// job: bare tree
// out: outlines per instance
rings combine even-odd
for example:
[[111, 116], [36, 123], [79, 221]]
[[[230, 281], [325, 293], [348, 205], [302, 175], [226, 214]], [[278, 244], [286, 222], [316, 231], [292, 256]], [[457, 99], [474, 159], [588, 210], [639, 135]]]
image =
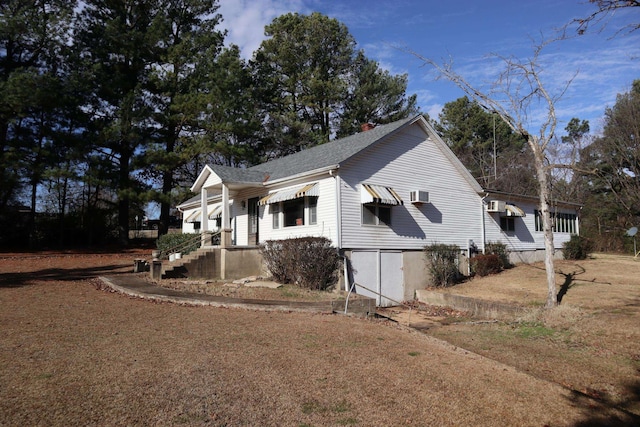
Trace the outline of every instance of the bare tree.
[[[542, 42], [534, 47], [532, 58], [524, 60], [513, 57], [493, 56], [502, 62], [504, 69], [486, 92], [479, 90], [461, 75], [454, 71], [452, 61], [442, 64], [413, 52], [412, 54], [437, 70], [441, 77], [451, 81], [487, 110], [495, 112], [513, 131], [525, 137], [533, 155], [538, 185], [538, 194], [543, 226], [545, 249], [545, 266], [548, 290], [545, 308], [551, 308], [557, 305], [556, 281], [554, 267], [554, 247], [551, 214], [551, 170], [561, 165], [551, 164], [547, 159], [547, 151], [554, 138], [557, 122], [555, 105], [563, 95], [573, 79], [570, 79], [557, 95], [552, 95], [546, 88], [541, 78], [542, 67], [540, 60], [541, 51], [550, 42]], [[541, 105], [544, 113], [537, 132], [528, 132], [529, 116], [534, 107], [539, 108]]]
[[[606, 25], [607, 19], [618, 10], [633, 7], [640, 7], [640, 0], [589, 0], [589, 2], [597, 5], [598, 9], [585, 18], [576, 19], [572, 22], [578, 24], [577, 33], [581, 35], [587, 32], [590, 26], [595, 25], [599, 25], [598, 31], [602, 31]], [[640, 23], [634, 23], [627, 25], [616, 33], [617, 34], [623, 31], [632, 32], [640, 29]]]

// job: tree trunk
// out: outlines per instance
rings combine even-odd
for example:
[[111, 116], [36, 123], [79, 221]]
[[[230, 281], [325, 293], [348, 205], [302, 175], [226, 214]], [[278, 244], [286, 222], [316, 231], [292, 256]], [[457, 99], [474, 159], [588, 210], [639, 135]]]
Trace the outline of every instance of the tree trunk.
[[[160, 223], [158, 229], [158, 237], [159, 237], [168, 233], [170, 218], [171, 194], [174, 182], [174, 172], [173, 168], [171, 168], [162, 172], [162, 196], [160, 208]], [[175, 151], [175, 141], [177, 138], [177, 134], [172, 133], [165, 138], [167, 139], [166, 146], [167, 159], [171, 159], [170, 155]]]
[[[158, 237], [164, 235], [168, 233], [169, 224], [170, 220], [170, 201], [163, 199], [160, 206], [160, 223], [158, 229]], [[171, 191], [173, 187], [173, 170], [163, 171], [163, 182], [162, 191], [163, 197], [170, 197]]]
[[130, 193], [131, 189], [129, 171], [129, 165], [130, 155], [123, 153], [120, 158], [119, 166], [120, 180], [119, 185], [120, 193], [118, 197], [118, 238], [120, 245], [127, 246], [129, 242], [129, 219], [130, 197]]
[[545, 307], [546, 309], [557, 307], [557, 294], [554, 264], [554, 250], [553, 233], [550, 208], [549, 203], [551, 193], [548, 169], [544, 165], [544, 153], [535, 138], [530, 135], [528, 141], [534, 153], [535, 163], [539, 186], [540, 210], [542, 216], [542, 220], [545, 249], [545, 266], [548, 291]]

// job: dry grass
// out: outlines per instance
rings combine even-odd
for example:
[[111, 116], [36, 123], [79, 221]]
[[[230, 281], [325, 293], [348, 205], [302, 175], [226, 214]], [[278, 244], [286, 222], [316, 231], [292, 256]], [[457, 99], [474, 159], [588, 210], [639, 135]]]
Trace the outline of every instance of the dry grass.
[[[245, 284], [236, 284], [232, 282], [225, 281], [174, 279], [164, 279], [153, 283], [167, 288], [202, 294], [235, 298], [274, 300], [299, 301], [322, 301], [340, 299], [345, 299], [344, 292], [330, 292], [306, 289], [290, 284], [279, 285], [275, 288], [260, 286], [258, 282], [252, 282]], [[271, 284], [274, 282], [267, 282]]]
[[577, 262], [563, 261], [557, 264], [559, 286], [565, 284], [567, 288], [561, 304], [557, 309], [550, 311], [539, 308], [545, 298], [546, 286], [542, 266], [520, 266], [496, 276], [485, 277], [451, 288], [449, 292], [490, 300], [515, 303], [524, 302], [530, 309], [527, 315], [513, 322], [491, 323], [461, 323], [430, 330], [431, 334], [544, 379], [552, 381], [576, 391], [640, 414], [640, 304], [640, 262], [630, 257], [606, 255], [598, 255], [591, 259]]
[[116, 255], [50, 255], [30, 258], [0, 256], [0, 327], [3, 334], [0, 349], [0, 425], [16, 426], [33, 425], [272, 425], [297, 426], [464, 425], [577, 426], [605, 420], [633, 425], [637, 419], [519, 370], [389, 322], [349, 318], [344, 316], [261, 312], [154, 303], [97, 290], [92, 275], [131, 271], [133, 255], [129, 253]]

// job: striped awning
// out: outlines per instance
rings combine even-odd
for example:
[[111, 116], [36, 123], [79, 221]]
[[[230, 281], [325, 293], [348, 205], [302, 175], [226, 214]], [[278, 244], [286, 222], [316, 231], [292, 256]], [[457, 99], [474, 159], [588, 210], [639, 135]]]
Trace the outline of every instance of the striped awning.
[[[208, 219], [215, 219], [221, 217], [222, 213], [222, 204], [217, 204], [219, 205], [209, 207], [208, 212]], [[184, 221], [188, 223], [201, 222], [202, 220], [201, 209], [197, 209], [188, 216], [186, 218]]]
[[297, 187], [277, 191], [269, 194], [259, 200], [259, 205], [263, 205], [272, 204], [284, 201], [296, 199], [308, 196], [318, 196], [319, 194], [318, 183], [313, 183]]
[[526, 215], [524, 211], [520, 208], [515, 205], [510, 204], [506, 204], [505, 207], [505, 211], [504, 216], [513, 217], [525, 217]]
[[209, 219], [214, 219], [218, 218], [222, 216], [222, 204], [219, 204], [209, 211]]
[[187, 216], [184, 220], [184, 222], [191, 223], [197, 222], [201, 222], [201, 210], [197, 209]]
[[361, 184], [361, 189], [360, 191], [362, 204], [375, 203], [387, 205], [402, 205], [403, 202], [400, 196], [391, 187], [369, 184]]

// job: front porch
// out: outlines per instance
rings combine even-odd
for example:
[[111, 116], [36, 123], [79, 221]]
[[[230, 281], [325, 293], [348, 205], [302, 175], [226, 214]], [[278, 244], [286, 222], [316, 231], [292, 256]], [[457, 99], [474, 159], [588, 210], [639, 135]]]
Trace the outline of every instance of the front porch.
[[237, 246], [231, 244], [231, 229], [226, 232], [203, 232], [185, 244], [192, 247], [194, 243], [199, 244], [199, 248], [184, 256], [170, 260], [170, 254], [180, 253], [183, 249], [179, 247], [172, 248], [163, 253], [154, 250], [151, 268], [151, 277], [155, 280], [171, 277], [187, 277], [196, 279], [225, 280], [233, 280], [245, 277], [267, 275], [262, 256], [257, 245], [247, 246]]

